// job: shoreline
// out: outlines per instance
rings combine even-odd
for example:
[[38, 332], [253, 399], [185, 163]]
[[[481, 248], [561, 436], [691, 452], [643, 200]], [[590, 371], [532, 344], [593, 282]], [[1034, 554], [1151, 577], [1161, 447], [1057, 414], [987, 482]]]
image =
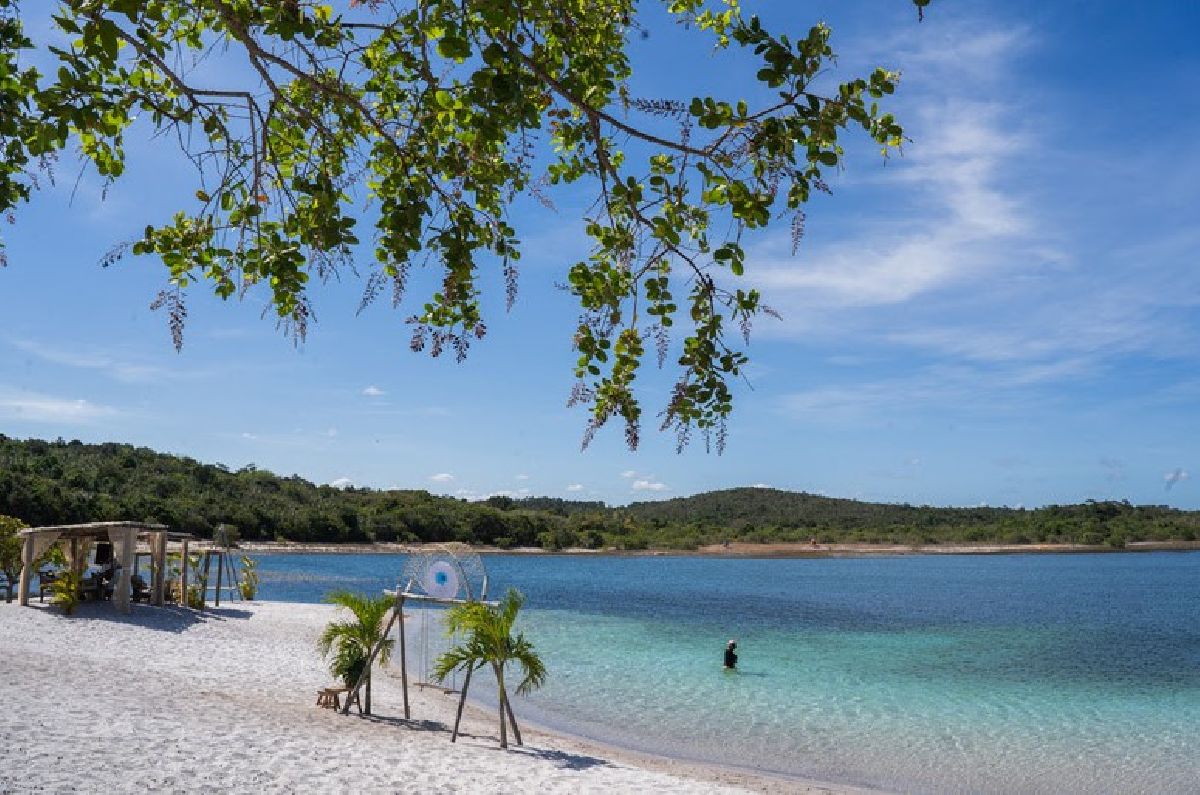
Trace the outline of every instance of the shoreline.
[[[697, 757], [662, 753], [605, 740], [555, 722], [552, 717], [534, 707], [522, 707], [518, 701], [517, 706], [522, 734], [554, 745], [574, 747], [579, 752], [612, 758], [637, 767], [709, 783], [715, 782], [769, 795], [800, 792], [804, 795], [886, 795], [891, 791], [843, 782], [830, 782], [782, 772], [718, 762]], [[494, 721], [494, 711], [497, 707], [492, 692], [481, 699], [476, 689], [468, 696], [464, 711], [464, 722], [468, 714], [482, 722]], [[414, 637], [410, 640], [410, 655], [415, 647], [411, 642], [419, 634], [426, 615], [426, 608], [413, 608], [408, 633]], [[410, 661], [410, 688], [441, 693], [443, 688], [433, 685], [414, 685], [415, 662]], [[394, 657], [386, 669], [389, 676], [399, 681], [400, 673]], [[453, 695], [456, 704], [459, 691], [446, 691], [444, 695]]]
[[[533, 547], [502, 548], [482, 545], [469, 547], [480, 555], [643, 557], [786, 558], [888, 557], [893, 556], [928, 555], [1068, 554], [1093, 553], [1113, 554], [1165, 551], [1185, 552], [1200, 551], [1200, 541], [1136, 541], [1119, 548], [1101, 545], [1065, 544], [931, 544], [921, 545], [842, 543], [812, 545], [800, 542], [760, 543], [736, 542], [703, 546], [693, 550], [671, 549], [628, 550], [571, 548], [554, 551]], [[239, 543], [237, 549], [244, 552], [280, 554], [407, 554], [438, 548], [442, 543], [407, 543], [391, 542], [331, 544], [327, 543], [247, 541]]]
[[70, 790], [95, 777], [139, 783], [140, 788], [248, 792], [343, 791], [349, 786], [364, 792], [431, 791], [512, 792], [649, 791], [668, 793], [865, 793], [871, 790], [645, 753], [551, 728], [521, 716], [525, 746], [497, 749], [495, 713], [468, 700], [459, 742], [449, 743], [458, 697], [439, 688], [410, 686], [411, 720], [404, 719], [398, 665], [379, 666], [373, 681], [373, 716], [344, 716], [313, 705], [313, 690], [330, 684], [330, 676], [315, 647], [316, 636], [338, 610], [331, 605], [263, 601], [201, 611], [136, 604], [131, 615], [120, 615], [110, 603], [83, 602], [75, 616], [67, 617], [48, 605], [0, 604], [0, 669], [5, 673], [0, 691], [9, 709], [0, 750], [0, 791]]

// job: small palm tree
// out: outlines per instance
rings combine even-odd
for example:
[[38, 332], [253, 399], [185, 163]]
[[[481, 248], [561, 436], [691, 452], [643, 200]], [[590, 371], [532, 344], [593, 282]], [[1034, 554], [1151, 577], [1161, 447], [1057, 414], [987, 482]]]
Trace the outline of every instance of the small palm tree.
[[333, 621], [322, 632], [318, 644], [323, 656], [333, 655], [330, 667], [331, 673], [352, 689], [362, 674], [366, 670], [364, 709], [366, 714], [371, 714], [371, 678], [367, 663], [371, 651], [376, 645], [380, 646], [378, 658], [383, 665], [388, 662], [395, 643], [393, 639], [384, 638], [386, 618], [393, 605], [393, 600], [385, 595], [374, 598], [340, 589], [327, 595], [324, 600], [349, 610], [353, 615], [353, 620]]
[[520, 735], [509, 702], [505, 681], [505, 667], [511, 663], [521, 666], [524, 676], [516, 689], [517, 695], [524, 695], [543, 686], [547, 674], [545, 666], [530, 642], [520, 633], [513, 635], [512, 629], [525, 597], [518, 591], [511, 588], [496, 607], [474, 602], [457, 605], [450, 610], [447, 617], [447, 632], [451, 635], [462, 633], [465, 637], [462, 643], [439, 656], [435, 664], [434, 677], [441, 683], [455, 670], [471, 670], [486, 664], [491, 666], [496, 677], [499, 703], [500, 727], [500, 748], [507, 748], [506, 711], [520, 744]]

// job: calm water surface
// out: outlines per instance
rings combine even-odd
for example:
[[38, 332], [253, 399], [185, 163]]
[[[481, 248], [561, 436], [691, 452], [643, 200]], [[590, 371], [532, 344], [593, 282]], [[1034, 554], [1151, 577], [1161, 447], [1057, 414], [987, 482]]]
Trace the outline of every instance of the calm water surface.
[[[524, 628], [546, 659], [552, 678], [520, 708], [545, 724], [633, 748], [812, 778], [906, 791], [1037, 792], [1200, 792], [1200, 553], [1147, 553], [1118, 555], [926, 556], [854, 559], [742, 560], [676, 557], [486, 556], [494, 590], [516, 585], [528, 596]], [[396, 585], [403, 555], [261, 555], [262, 598], [309, 602], [338, 587], [373, 592]], [[411, 638], [412, 665], [419, 671], [441, 646], [437, 632]], [[738, 638], [741, 663], [736, 675], [721, 670], [721, 654], [727, 639]]]

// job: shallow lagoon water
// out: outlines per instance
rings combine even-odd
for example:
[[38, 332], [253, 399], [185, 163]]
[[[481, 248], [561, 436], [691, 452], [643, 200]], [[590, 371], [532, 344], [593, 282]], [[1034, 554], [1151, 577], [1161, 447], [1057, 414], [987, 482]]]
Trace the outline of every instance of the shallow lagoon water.
[[[818, 779], [907, 791], [984, 792], [1200, 792], [1200, 554], [1145, 553], [1141, 554], [958, 556], [759, 560], [679, 557], [487, 556], [494, 592], [513, 584], [528, 596], [524, 628], [548, 662], [551, 681], [520, 708], [541, 723], [637, 749]], [[317, 601], [333, 587], [372, 591], [396, 585], [403, 555], [262, 555], [262, 599]], [[740, 671], [721, 670], [721, 653], [728, 638], [739, 639]]]

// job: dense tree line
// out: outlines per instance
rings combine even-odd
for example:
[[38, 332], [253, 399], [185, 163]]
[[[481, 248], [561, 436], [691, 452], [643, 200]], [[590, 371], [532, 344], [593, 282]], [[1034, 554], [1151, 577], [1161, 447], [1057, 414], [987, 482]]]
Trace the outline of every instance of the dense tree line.
[[1120, 546], [1132, 540], [1195, 540], [1200, 534], [1200, 513], [1107, 501], [1029, 510], [1002, 508], [941, 508], [860, 502], [763, 488], [739, 488], [613, 509], [597, 501], [572, 501], [543, 497], [515, 500], [504, 495], [473, 503], [416, 490], [384, 491], [316, 485], [298, 476], [283, 477], [249, 466], [237, 470], [123, 444], [11, 439], [0, 434], [0, 511], [34, 526], [109, 520], [153, 520], [207, 538], [219, 523], [233, 524], [244, 539], [320, 542], [453, 541], [509, 547], [520, 546], [644, 549], [649, 547], [688, 548], [725, 541], [852, 541], [906, 544], [962, 542], [1071, 542]]

